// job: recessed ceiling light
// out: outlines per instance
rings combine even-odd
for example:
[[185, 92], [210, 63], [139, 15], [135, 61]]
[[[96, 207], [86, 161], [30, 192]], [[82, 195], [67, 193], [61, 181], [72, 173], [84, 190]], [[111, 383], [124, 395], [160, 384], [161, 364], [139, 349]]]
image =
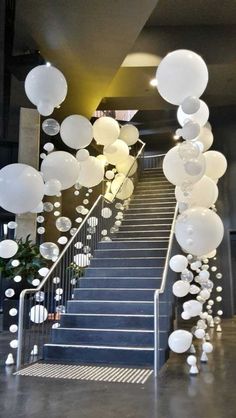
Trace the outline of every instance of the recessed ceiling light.
[[157, 80], [158, 79], [154, 78], [150, 80], [150, 85], [154, 87], [157, 86]]

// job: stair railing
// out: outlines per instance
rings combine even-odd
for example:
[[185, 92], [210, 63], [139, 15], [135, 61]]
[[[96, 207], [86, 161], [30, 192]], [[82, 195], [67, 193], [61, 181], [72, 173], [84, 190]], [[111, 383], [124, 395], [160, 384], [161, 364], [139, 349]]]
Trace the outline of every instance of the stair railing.
[[[122, 181], [118, 190], [113, 194], [112, 199], [107, 199], [106, 196], [110, 197], [110, 192], [99, 196], [75, 233], [68, 242], [57, 259], [46, 273], [40, 284], [35, 288], [25, 289], [21, 292], [19, 302], [18, 331], [17, 369], [21, 368], [21, 366], [38, 360], [43, 357], [43, 347], [45, 343], [50, 342], [52, 328], [58, 327], [61, 314], [66, 311], [66, 301], [74, 298], [74, 289], [78, 287], [80, 278], [83, 276], [84, 268], [88, 267], [95, 251], [101, 241], [110, 241], [119, 228], [119, 222], [123, 217], [123, 210], [129, 205], [128, 201], [124, 204], [116, 198], [124, 182], [130, 176], [134, 182], [138, 179], [140, 172], [143, 168], [143, 155], [145, 144], [139, 140], [140, 148], [135, 157], [132, 165]], [[131, 171], [136, 163], [139, 165], [135, 175], [131, 177]]]
[[[167, 252], [164, 267], [161, 284], [161, 287], [155, 291], [154, 296], [154, 373], [156, 377], [157, 375], [161, 364], [160, 353], [161, 349], [162, 351], [160, 334], [161, 330], [160, 319], [160, 307], [161, 299], [163, 298], [165, 302], [171, 304], [172, 294], [171, 283], [167, 283], [167, 280], [169, 272], [169, 262], [171, 255], [173, 245], [176, 219], [178, 214], [178, 204], [176, 204], [174, 215], [172, 223]], [[169, 313], [171, 316], [172, 312], [171, 306], [169, 306]]]
[[161, 153], [163, 154], [145, 155], [144, 156], [144, 169], [149, 169], [162, 168], [163, 162], [163, 160], [166, 154], [165, 154]]

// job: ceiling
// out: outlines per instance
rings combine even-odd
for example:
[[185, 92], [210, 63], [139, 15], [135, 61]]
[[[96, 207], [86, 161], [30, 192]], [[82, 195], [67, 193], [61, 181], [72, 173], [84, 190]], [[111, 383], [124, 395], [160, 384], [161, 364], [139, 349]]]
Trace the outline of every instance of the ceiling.
[[160, 96], [156, 88], [150, 86], [149, 82], [155, 75], [157, 67], [162, 59], [169, 51], [180, 48], [191, 49], [200, 54], [207, 63], [209, 71], [209, 84], [203, 97], [212, 109], [232, 106], [236, 105], [236, 57], [234, 50], [236, 43], [236, 0], [230, 0], [76, 0], [34, 0], [32, 8], [32, 0], [17, 0], [15, 32], [15, 54], [21, 53], [29, 49], [39, 49], [42, 55], [65, 74], [69, 87], [69, 92], [66, 100], [56, 115], [60, 118], [73, 113], [79, 113], [90, 117], [97, 108], [103, 110], [114, 110], [139, 109], [133, 120], [140, 126], [143, 136], [152, 141], [157, 138], [171, 138], [176, 126], [175, 107], [165, 102]]

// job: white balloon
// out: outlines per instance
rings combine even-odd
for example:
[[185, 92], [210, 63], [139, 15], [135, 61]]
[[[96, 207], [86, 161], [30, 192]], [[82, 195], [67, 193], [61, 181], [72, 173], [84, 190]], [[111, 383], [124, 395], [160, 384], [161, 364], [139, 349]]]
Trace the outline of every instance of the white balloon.
[[195, 113], [199, 110], [200, 106], [200, 101], [197, 97], [191, 96], [190, 96], [186, 98], [181, 105], [182, 110], [185, 114], [190, 115]]
[[204, 254], [204, 258], [214, 258], [216, 254], [216, 249], [214, 249], [214, 250], [205, 255]]
[[118, 173], [122, 173], [129, 176], [130, 177], [134, 175], [134, 174], [137, 170], [138, 166], [137, 162], [133, 156], [129, 155], [127, 158], [120, 162], [116, 164], [116, 168]]
[[64, 101], [67, 94], [67, 84], [64, 75], [56, 68], [52, 66], [44, 65], [39, 65], [31, 70], [28, 74], [25, 80], [25, 91], [27, 96], [32, 103], [37, 106], [39, 113], [45, 116], [49, 115], [53, 112], [53, 108], [58, 106]]
[[195, 334], [194, 334], [196, 338], [201, 339], [203, 339], [205, 337], [205, 333], [204, 329], [198, 328], [195, 332]]
[[199, 316], [202, 311], [202, 304], [198, 301], [193, 299], [184, 303], [183, 306], [184, 310], [188, 312], [191, 316], [192, 317]]
[[74, 256], [74, 263], [78, 265], [80, 267], [85, 267], [89, 265], [90, 263], [89, 257], [88, 254], [78, 254]]
[[107, 170], [105, 174], [105, 176], [108, 180], [112, 180], [115, 176], [115, 173], [111, 170]]
[[12, 258], [17, 253], [18, 249], [18, 245], [15, 241], [8, 239], [6, 239], [0, 242], [0, 257], [3, 258]]
[[181, 132], [181, 136], [186, 140], [193, 140], [199, 136], [200, 132], [200, 125], [196, 122], [189, 120], [187, 121], [185, 121]]
[[195, 96], [198, 98], [203, 94], [208, 82], [208, 72], [206, 64], [198, 54], [188, 50], [176, 50], [166, 55], [158, 67], [156, 75], [157, 79], [157, 87], [160, 94], [166, 101], [175, 105], [180, 105], [188, 96]]
[[104, 116], [102, 116], [94, 122], [93, 127], [93, 134], [95, 141], [99, 144], [106, 146], [112, 143], [118, 139], [120, 131], [120, 128], [118, 122], [114, 119], [110, 117]]
[[42, 256], [44, 258], [48, 260], [53, 260], [55, 256], [57, 258], [59, 254], [59, 249], [57, 245], [55, 243], [51, 242], [45, 242], [41, 244], [39, 248], [40, 252], [40, 253]]
[[35, 323], [38, 324], [43, 323], [47, 318], [48, 314], [47, 310], [44, 306], [40, 305], [36, 305], [32, 307], [30, 311], [30, 320]]
[[15, 221], [10, 221], [10, 223], [9, 221], [7, 225], [9, 229], [16, 229], [18, 225], [17, 224]]
[[186, 182], [191, 184], [195, 183], [201, 179], [205, 172], [205, 163], [204, 156], [201, 154], [199, 155], [198, 160], [202, 167], [202, 172], [197, 175], [193, 176], [186, 173], [184, 165], [184, 161], [181, 158], [179, 154], [179, 146], [174, 146], [176, 147], [171, 148], [165, 156], [163, 162], [163, 170], [166, 177], [172, 184], [180, 186]]
[[204, 175], [200, 180], [193, 185], [191, 190], [187, 196], [185, 196], [185, 192], [183, 192], [179, 186], [175, 186], [175, 197], [178, 202], [183, 202], [187, 204], [189, 209], [190, 208], [195, 206], [199, 206], [208, 208], [212, 206], [216, 201], [218, 197], [218, 188], [214, 181], [210, 178]]
[[129, 153], [129, 149], [127, 144], [123, 141], [119, 139], [116, 140], [116, 141], [111, 144], [104, 147], [103, 153], [109, 163], [115, 165], [124, 160], [128, 157]]
[[127, 124], [123, 126], [122, 126], [120, 130], [120, 133], [119, 138], [124, 141], [125, 141], [128, 146], [130, 146], [134, 144], [138, 141], [139, 137], [139, 132], [137, 128], [133, 125], [131, 124]]
[[190, 288], [190, 286], [189, 282], [181, 280], [178, 280], [173, 284], [172, 291], [174, 295], [178, 297], [182, 297], [186, 296], [189, 292]]
[[171, 350], [176, 353], [183, 353], [187, 351], [190, 347], [192, 343], [192, 335], [190, 332], [183, 330], [179, 329], [171, 333], [168, 340], [168, 344]]
[[112, 215], [112, 210], [110, 208], [106, 207], [104, 207], [101, 211], [101, 216], [106, 219], [110, 218]]
[[212, 146], [213, 142], [213, 136], [212, 131], [205, 126], [201, 127], [200, 133], [198, 137], [195, 139], [203, 145], [203, 149], [204, 153], [206, 151]]
[[132, 195], [134, 188], [133, 181], [121, 174], [120, 174], [115, 177], [111, 184], [111, 190], [112, 194], [116, 196], [116, 198], [121, 199], [119, 200], [124, 200], [128, 198]]
[[45, 184], [45, 189], [44, 187], [45, 195], [50, 196], [54, 196], [60, 193], [62, 186], [59, 180], [55, 179], [49, 179]]
[[68, 146], [74, 149], [79, 149], [87, 147], [91, 142], [93, 138], [93, 129], [92, 125], [89, 120], [85, 117], [80, 115], [72, 115], [64, 119], [61, 125], [60, 131], [60, 135], [63, 142]]
[[[214, 212], [208, 209], [200, 207], [194, 207], [183, 212], [177, 219], [175, 227], [175, 232], [176, 238], [180, 246], [187, 252], [195, 255], [202, 256], [207, 253], [218, 247], [222, 240], [224, 232], [223, 224], [219, 216]], [[191, 227], [191, 238], [189, 238], [189, 230]]]
[[32, 167], [25, 164], [15, 163], [16, 164], [11, 164], [4, 167], [0, 170], [0, 205], [6, 210], [13, 213], [18, 214], [24, 213], [33, 210], [42, 200], [44, 193], [44, 185], [42, 177], [37, 170]]
[[202, 345], [202, 347], [203, 351], [207, 353], [211, 353], [213, 350], [213, 346], [212, 344], [208, 342], [204, 342]]
[[89, 155], [89, 151], [86, 149], [81, 149], [77, 151], [76, 155], [76, 159], [80, 162], [82, 162], [88, 159], [90, 154]]
[[188, 320], [192, 317], [191, 316], [187, 311], [183, 311], [181, 314], [182, 319], [187, 320]]
[[46, 182], [52, 179], [57, 179], [61, 184], [61, 190], [67, 189], [71, 187], [75, 184], [79, 174], [79, 166], [78, 162], [74, 156], [67, 152], [63, 151], [56, 151], [49, 154], [42, 162], [41, 167], [41, 171]]
[[[50, 136], [54, 136], [58, 134], [60, 130], [60, 126], [58, 122], [54, 119], [51, 118], [44, 120], [42, 124], [42, 128], [45, 133]], [[45, 147], [48, 144], [44, 144], [44, 149], [49, 152], [53, 151], [54, 147], [53, 143], [52, 145], [51, 143], [49, 147]]]
[[89, 158], [79, 164], [79, 171], [77, 179], [77, 182], [81, 185], [88, 188], [93, 187], [99, 184], [103, 180], [104, 174], [104, 166], [102, 162], [96, 158], [91, 156], [89, 156]]
[[176, 272], [182, 272], [186, 269], [188, 265], [188, 261], [186, 257], [182, 255], [176, 255], [170, 258], [169, 265], [172, 270]]
[[206, 175], [215, 180], [218, 179], [223, 176], [227, 168], [227, 161], [224, 155], [221, 153], [217, 151], [208, 151], [204, 153], [204, 154], [206, 162]]
[[182, 106], [179, 106], [177, 113], [177, 118], [180, 125], [183, 126], [186, 122], [187, 121], [191, 121], [196, 123], [203, 127], [207, 121], [209, 117], [209, 109], [205, 102], [201, 100], [200, 101], [200, 107], [196, 112], [192, 114], [188, 114], [186, 113], [182, 110]]

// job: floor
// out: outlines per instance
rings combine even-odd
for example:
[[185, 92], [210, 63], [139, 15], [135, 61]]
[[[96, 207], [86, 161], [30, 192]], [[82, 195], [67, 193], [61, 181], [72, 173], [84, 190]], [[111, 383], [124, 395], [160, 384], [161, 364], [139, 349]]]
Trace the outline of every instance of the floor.
[[4, 363], [8, 349], [9, 337], [7, 333], [0, 333], [0, 418], [113, 418], [236, 418], [236, 318], [230, 320], [225, 320], [223, 324], [223, 334], [214, 332], [212, 339], [214, 346], [214, 352], [209, 355], [210, 361], [206, 364], [202, 365], [200, 374], [192, 377], [188, 375], [188, 368], [185, 364], [185, 356], [172, 355], [167, 364], [162, 370], [158, 379], [151, 378], [143, 385], [76, 381], [35, 378], [12, 375], [13, 367], [5, 368]]

